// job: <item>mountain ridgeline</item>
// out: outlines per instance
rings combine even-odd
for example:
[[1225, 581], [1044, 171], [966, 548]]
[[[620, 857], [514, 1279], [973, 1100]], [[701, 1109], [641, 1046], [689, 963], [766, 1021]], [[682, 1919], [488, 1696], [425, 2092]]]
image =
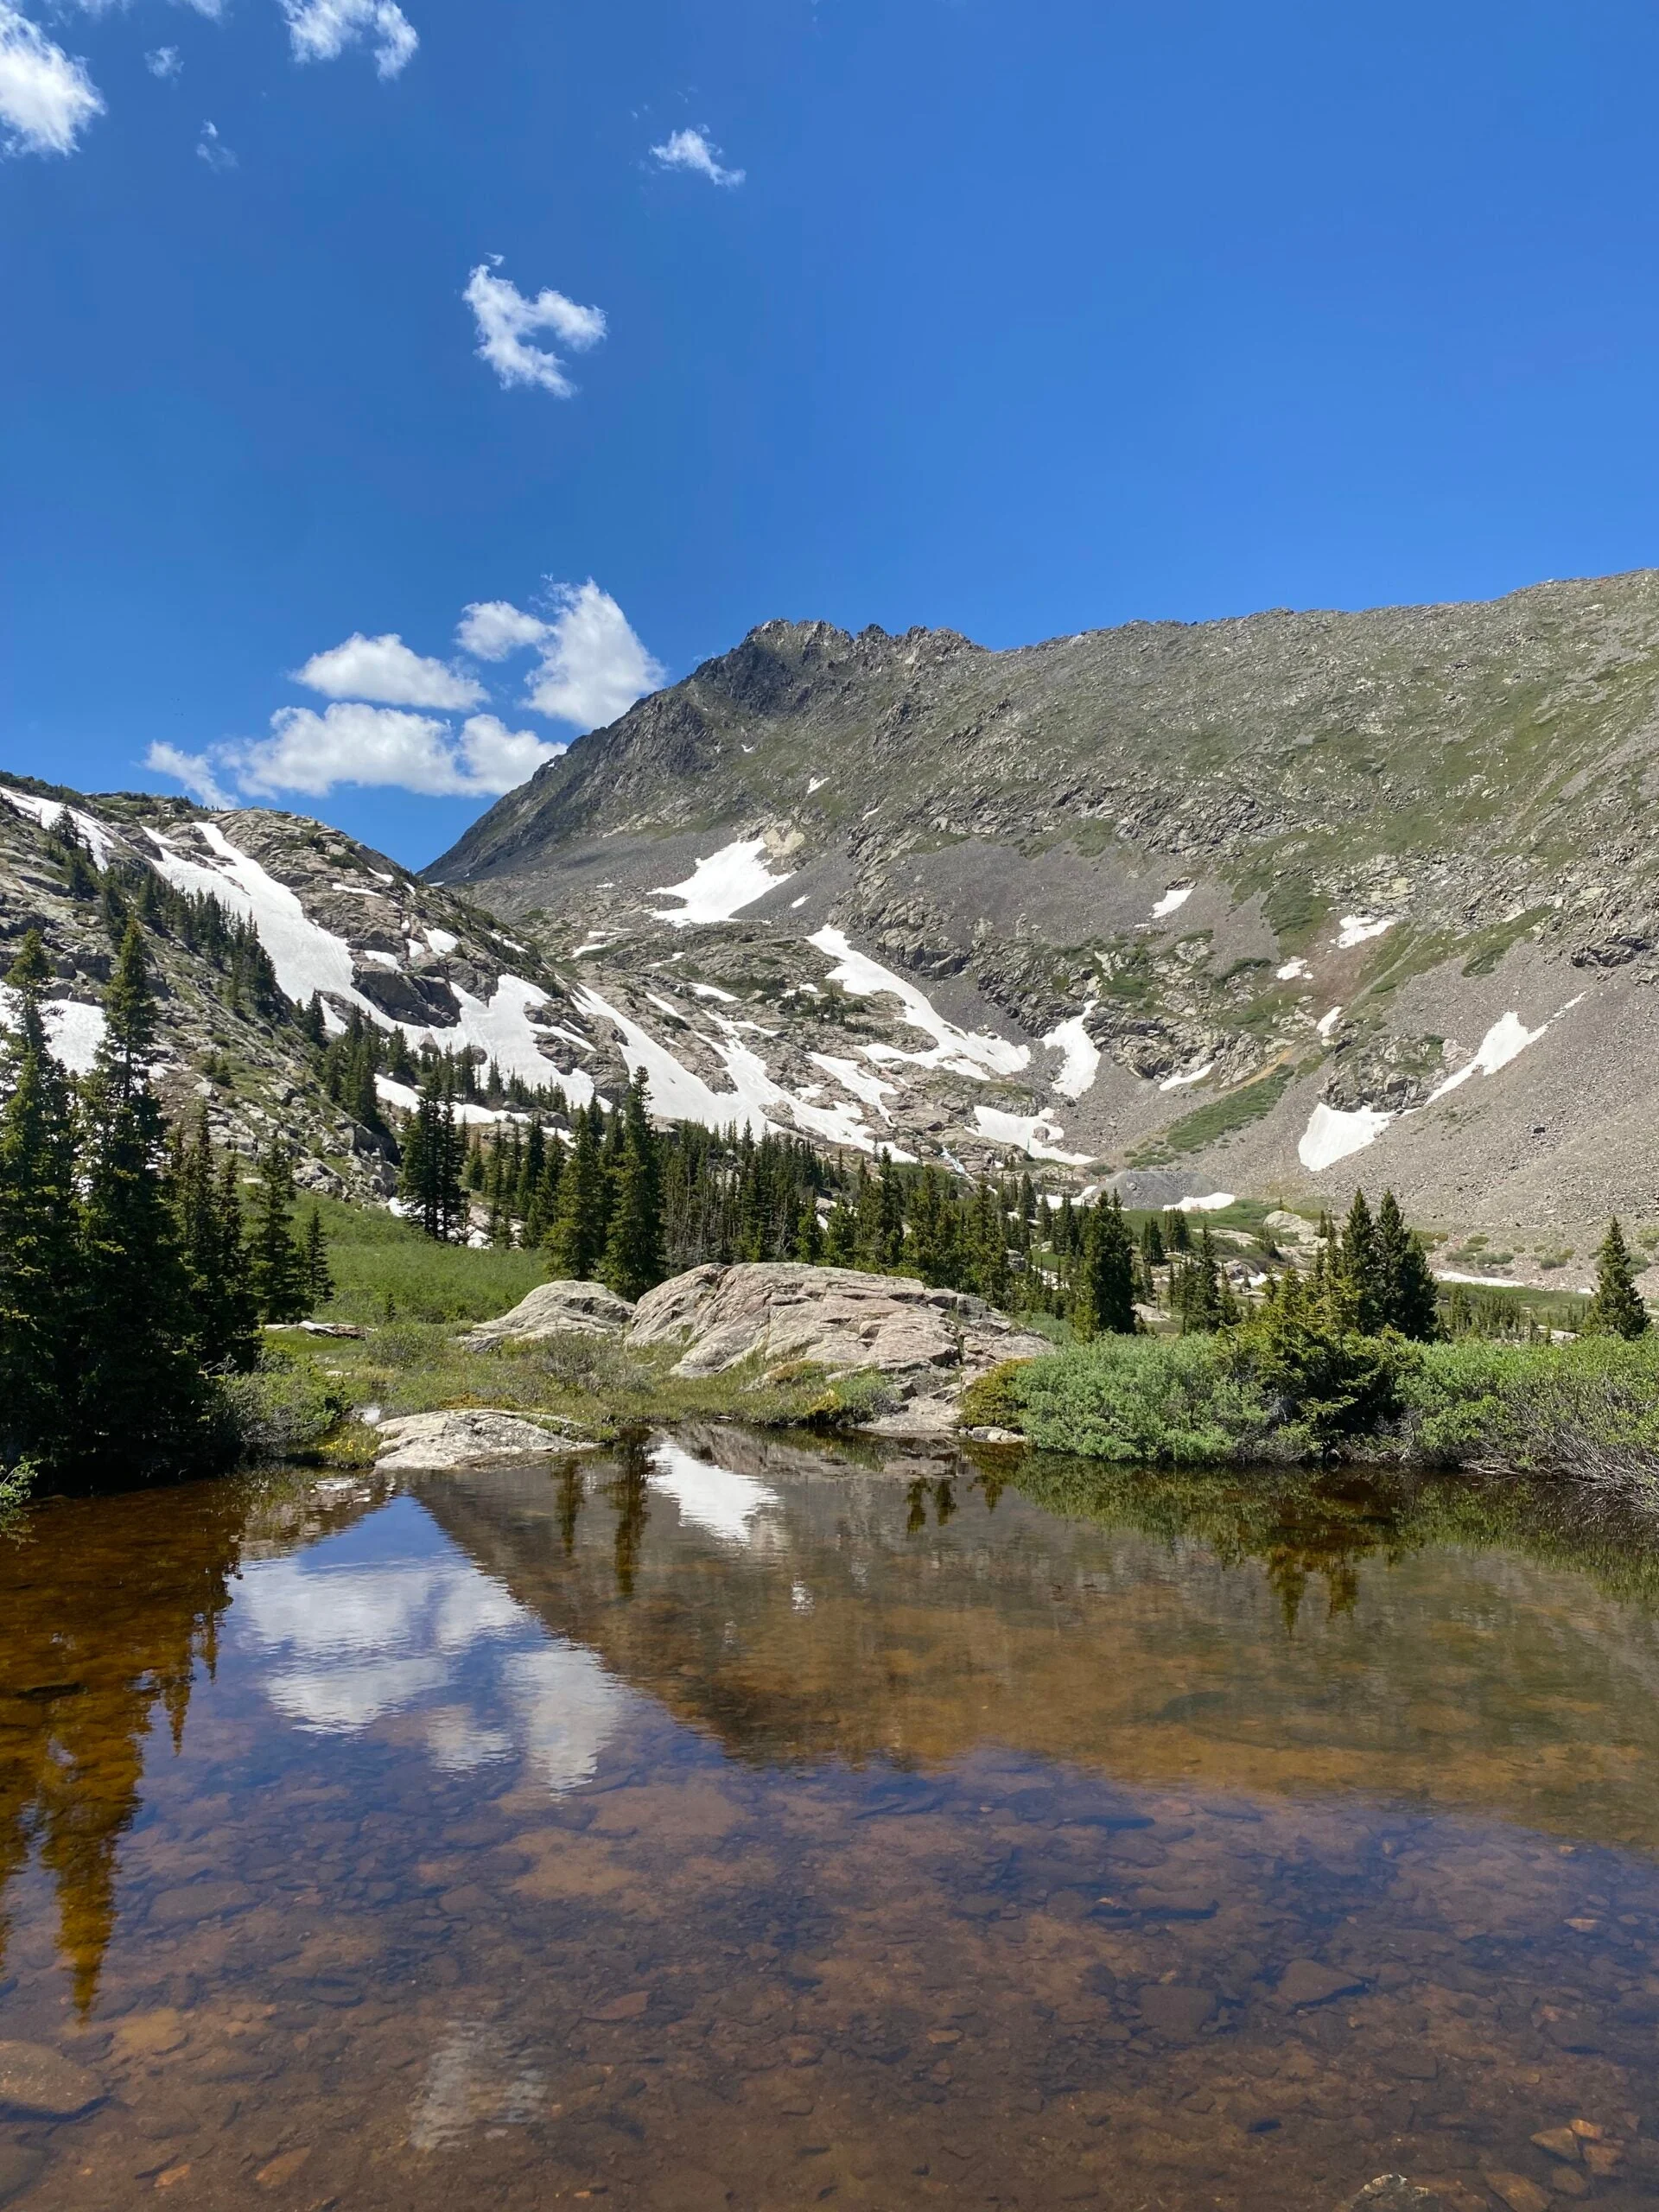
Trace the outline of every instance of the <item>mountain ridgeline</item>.
[[847, 633], [822, 623], [772, 623], [588, 738], [496, 805], [421, 879], [315, 822], [0, 779], [0, 955], [37, 926], [54, 964], [48, 1023], [66, 1058], [87, 1055], [118, 909], [140, 912], [162, 995], [157, 1084], [171, 1110], [205, 1097], [217, 1141], [251, 1154], [281, 1133], [302, 1149], [302, 1180], [342, 1195], [389, 1194], [416, 1058], [429, 1047], [469, 1067], [466, 1117], [493, 1120], [556, 1084], [572, 1108], [617, 1100], [642, 1070], [658, 1118], [804, 1137], [825, 1152], [1046, 1178], [1054, 1192], [1115, 1179], [1131, 1204], [1223, 1193], [1344, 1207], [1355, 1185], [1397, 1190], [1412, 1218], [1446, 1232], [1436, 1262], [1454, 1274], [1578, 1285], [1605, 1215], [1659, 1224], [1659, 1141], [1652, 1108], [1659, 878], [1646, 829], [1659, 753], [1659, 574], [1545, 585], [1487, 605], [1130, 626], [996, 653], [950, 632]]

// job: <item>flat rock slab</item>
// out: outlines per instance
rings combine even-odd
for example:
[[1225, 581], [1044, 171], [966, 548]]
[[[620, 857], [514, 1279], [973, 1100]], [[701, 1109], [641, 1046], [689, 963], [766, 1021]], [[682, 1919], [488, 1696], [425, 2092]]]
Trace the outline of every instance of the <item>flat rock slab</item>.
[[1395, 2174], [1379, 2177], [1366, 2185], [1340, 2208], [1340, 2212], [1443, 2212], [1443, 2201], [1438, 2194], [1413, 2184], [1407, 2177]]
[[378, 1429], [377, 1470], [383, 1472], [443, 1472], [475, 1465], [559, 1457], [593, 1446], [551, 1423], [541, 1424], [495, 1409], [460, 1409], [402, 1417], [383, 1422]]
[[75, 2118], [103, 2100], [105, 2086], [94, 2073], [49, 2047], [21, 2042], [0, 2042], [0, 2111], [16, 2116], [61, 2120]]
[[1362, 1993], [1368, 1986], [1364, 1977], [1312, 1960], [1294, 1960], [1288, 1965], [1277, 1986], [1279, 2001], [1294, 2008], [1316, 2006], [1333, 2000], [1340, 1996]]
[[563, 1335], [620, 1338], [633, 1318], [636, 1308], [601, 1285], [588, 1281], [560, 1281], [537, 1286], [511, 1312], [479, 1325], [461, 1340], [467, 1350], [485, 1350], [504, 1343], [532, 1343]]
[[1200, 1987], [1155, 1984], [1142, 1988], [1139, 1999], [1142, 2019], [1154, 2031], [1176, 2040], [1194, 2037], [1216, 2014], [1216, 1999], [1210, 1992]]

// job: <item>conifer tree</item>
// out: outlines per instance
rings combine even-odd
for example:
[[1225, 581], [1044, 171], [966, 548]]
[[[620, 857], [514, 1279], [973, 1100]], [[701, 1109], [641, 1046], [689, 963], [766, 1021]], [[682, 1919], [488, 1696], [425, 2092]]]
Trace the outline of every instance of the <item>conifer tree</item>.
[[620, 1161], [614, 1174], [614, 1193], [601, 1272], [602, 1281], [620, 1297], [634, 1302], [664, 1278], [660, 1166], [657, 1138], [650, 1120], [645, 1078], [642, 1070], [630, 1083], [623, 1105], [614, 1117], [624, 1124]]
[[334, 1284], [327, 1251], [327, 1239], [319, 1207], [314, 1200], [307, 1216], [303, 1235], [303, 1272], [309, 1311], [314, 1312], [334, 1296]]
[[198, 1357], [207, 1368], [250, 1369], [256, 1357], [257, 1314], [251, 1284], [238, 1189], [238, 1171], [233, 1157], [227, 1156], [221, 1172], [215, 1168], [206, 1102], [200, 1104], [191, 1138], [177, 1132], [171, 1181], [180, 1249], [188, 1282]]
[[1382, 1274], [1376, 1228], [1363, 1190], [1357, 1190], [1340, 1238], [1338, 1277], [1341, 1286], [1344, 1324], [1366, 1335], [1375, 1335], [1384, 1324]]
[[431, 1238], [450, 1242], [463, 1230], [467, 1214], [461, 1179], [462, 1150], [450, 1090], [454, 1071], [435, 1058], [423, 1075], [419, 1102], [405, 1128], [399, 1193], [410, 1214]]
[[556, 1278], [583, 1281], [591, 1280], [606, 1247], [605, 1176], [597, 1135], [589, 1116], [579, 1112], [575, 1118], [575, 1144], [564, 1166], [549, 1237], [551, 1265]]
[[1116, 1192], [1103, 1194], [1089, 1217], [1084, 1242], [1081, 1314], [1087, 1333], [1132, 1334], [1135, 1333], [1134, 1242]]
[[1376, 1246], [1382, 1325], [1415, 1341], [1432, 1342], [1440, 1336], [1437, 1288], [1421, 1240], [1407, 1228], [1393, 1192], [1385, 1189], [1376, 1216]]
[[1615, 1336], [1631, 1341], [1648, 1332], [1650, 1319], [1637, 1286], [1637, 1270], [1616, 1216], [1610, 1220], [1608, 1229], [1598, 1255], [1597, 1288], [1581, 1324], [1585, 1333]]
[[62, 1071], [48, 1050], [40, 995], [48, 971], [39, 933], [30, 931], [8, 977], [18, 1006], [15, 1033], [0, 1032], [0, 1073], [10, 1090], [0, 1114], [0, 1469], [28, 1456], [48, 1465], [62, 1455], [70, 1415], [66, 1363], [73, 1314], [77, 1210], [74, 1181], [74, 1122], [71, 1092]]
[[267, 1322], [289, 1323], [302, 1318], [310, 1310], [305, 1254], [294, 1232], [291, 1219], [295, 1200], [292, 1151], [278, 1139], [269, 1146], [261, 1162], [250, 1255], [250, 1275], [260, 1317]]

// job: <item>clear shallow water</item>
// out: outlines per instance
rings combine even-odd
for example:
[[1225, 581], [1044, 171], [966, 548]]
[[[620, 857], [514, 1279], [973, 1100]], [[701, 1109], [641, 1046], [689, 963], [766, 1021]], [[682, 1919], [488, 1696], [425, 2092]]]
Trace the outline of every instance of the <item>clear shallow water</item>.
[[[86, 2065], [105, 2100], [78, 2120], [0, 2115], [0, 2198], [49, 2212], [144, 2204], [385, 2207], [913, 2205], [1333, 2208], [1375, 2173], [1403, 2169], [1454, 2208], [1659, 2204], [1659, 1621], [1641, 1560], [1618, 1544], [1580, 1558], [1517, 1518], [1404, 1511], [1354, 1488], [1263, 1501], [1244, 1486], [1094, 1484], [1094, 1518], [1049, 1510], [971, 1466], [874, 1468], [715, 1431], [610, 1463], [428, 1481], [395, 1495], [370, 1481], [216, 1487], [43, 1510], [0, 1560], [0, 2044], [41, 2046]], [[1578, 2120], [1602, 2132], [1567, 2164], [1529, 2139]], [[1040, 1492], [1077, 1503], [1076, 1476]]]

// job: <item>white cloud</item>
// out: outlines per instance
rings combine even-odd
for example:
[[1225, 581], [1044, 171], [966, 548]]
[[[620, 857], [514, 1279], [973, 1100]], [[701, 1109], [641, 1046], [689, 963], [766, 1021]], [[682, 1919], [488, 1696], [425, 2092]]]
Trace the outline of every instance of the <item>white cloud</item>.
[[237, 155], [224, 143], [215, 125], [210, 121], [204, 121], [201, 129], [201, 136], [196, 149], [198, 157], [213, 171], [222, 174], [234, 169], [238, 166]]
[[569, 747], [562, 743], [548, 743], [531, 732], [512, 732], [493, 715], [470, 717], [462, 728], [461, 750], [475, 788], [499, 795], [518, 786], [544, 764], [563, 756]]
[[583, 732], [614, 721], [638, 698], [664, 683], [665, 672], [633, 631], [619, 604], [591, 579], [578, 588], [559, 586], [555, 597], [556, 613], [547, 626], [540, 667], [527, 687], [524, 702], [543, 715], [569, 722]]
[[157, 742], [149, 747], [144, 766], [180, 783], [189, 796], [211, 809], [230, 807], [234, 802], [218, 783], [207, 755], [188, 753], [171, 745]]
[[294, 681], [327, 697], [365, 699], [391, 704], [443, 709], [464, 709], [484, 704], [488, 694], [475, 680], [437, 659], [421, 656], [405, 645], [396, 632], [372, 638], [355, 632], [342, 644], [314, 657], [295, 673]]
[[337, 59], [347, 46], [367, 42], [374, 47], [378, 74], [385, 80], [397, 76], [417, 51], [418, 35], [393, 0], [279, 0], [289, 26], [293, 54], [301, 62]]
[[85, 127], [105, 110], [105, 103], [81, 62], [69, 56], [6, 0], [0, 0], [0, 149], [7, 154], [72, 154]]
[[391, 708], [353, 702], [333, 704], [321, 714], [309, 708], [283, 709], [271, 717], [272, 737], [218, 749], [220, 761], [230, 766], [245, 791], [266, 795], [291, 791], [321, 798], [340, 784], [394, 788], [434, 797], [494, 797], [515, 787], [565, 748], [543, 742], [532, 733], [511, 731], [492, 715], [471, 717], [457, 739], [450, 725], [442, 720]]
[[578, 305], [557, 291], [546, 288], [531, 300], [518, 292], [512, 282], [493, 273], [501, 264], [499, 256], [473, 270], [463, 296], [474, 312], [478, 334], [477, 354], [494, 369], [504, 389], [521, 385], [537, 385], [558, 397], [569, 397], [575, 392], [558, 353], [527, 344], [530, 334], [546, 330], [573, 351], [584, 351], [605, 337], [607, 325], [602, 309]]
[[722, 168], [719, 156], [721, 149], [712, 143], [705, 130], [685, 129], [674, 131], [664, 143], [650, 148], [652, 156], [663, 168], [683, 169], [703, 176], [718, 187], [737, 188], [745, 181], [746, 171]]
[[542, 642], [549, 633], [547, 623], [505, 601], [470, 603], [465, 609], [456, 633], [459, 647], [474, 658], [493, 662], [505, 658], [513, 652]]
[[147, 53], [144, 57], [146, 67], [154, 77], [163, 81], [176, 79], [181, 72], [182, 63], [180, 51], [176, 47], [165, 46]]

